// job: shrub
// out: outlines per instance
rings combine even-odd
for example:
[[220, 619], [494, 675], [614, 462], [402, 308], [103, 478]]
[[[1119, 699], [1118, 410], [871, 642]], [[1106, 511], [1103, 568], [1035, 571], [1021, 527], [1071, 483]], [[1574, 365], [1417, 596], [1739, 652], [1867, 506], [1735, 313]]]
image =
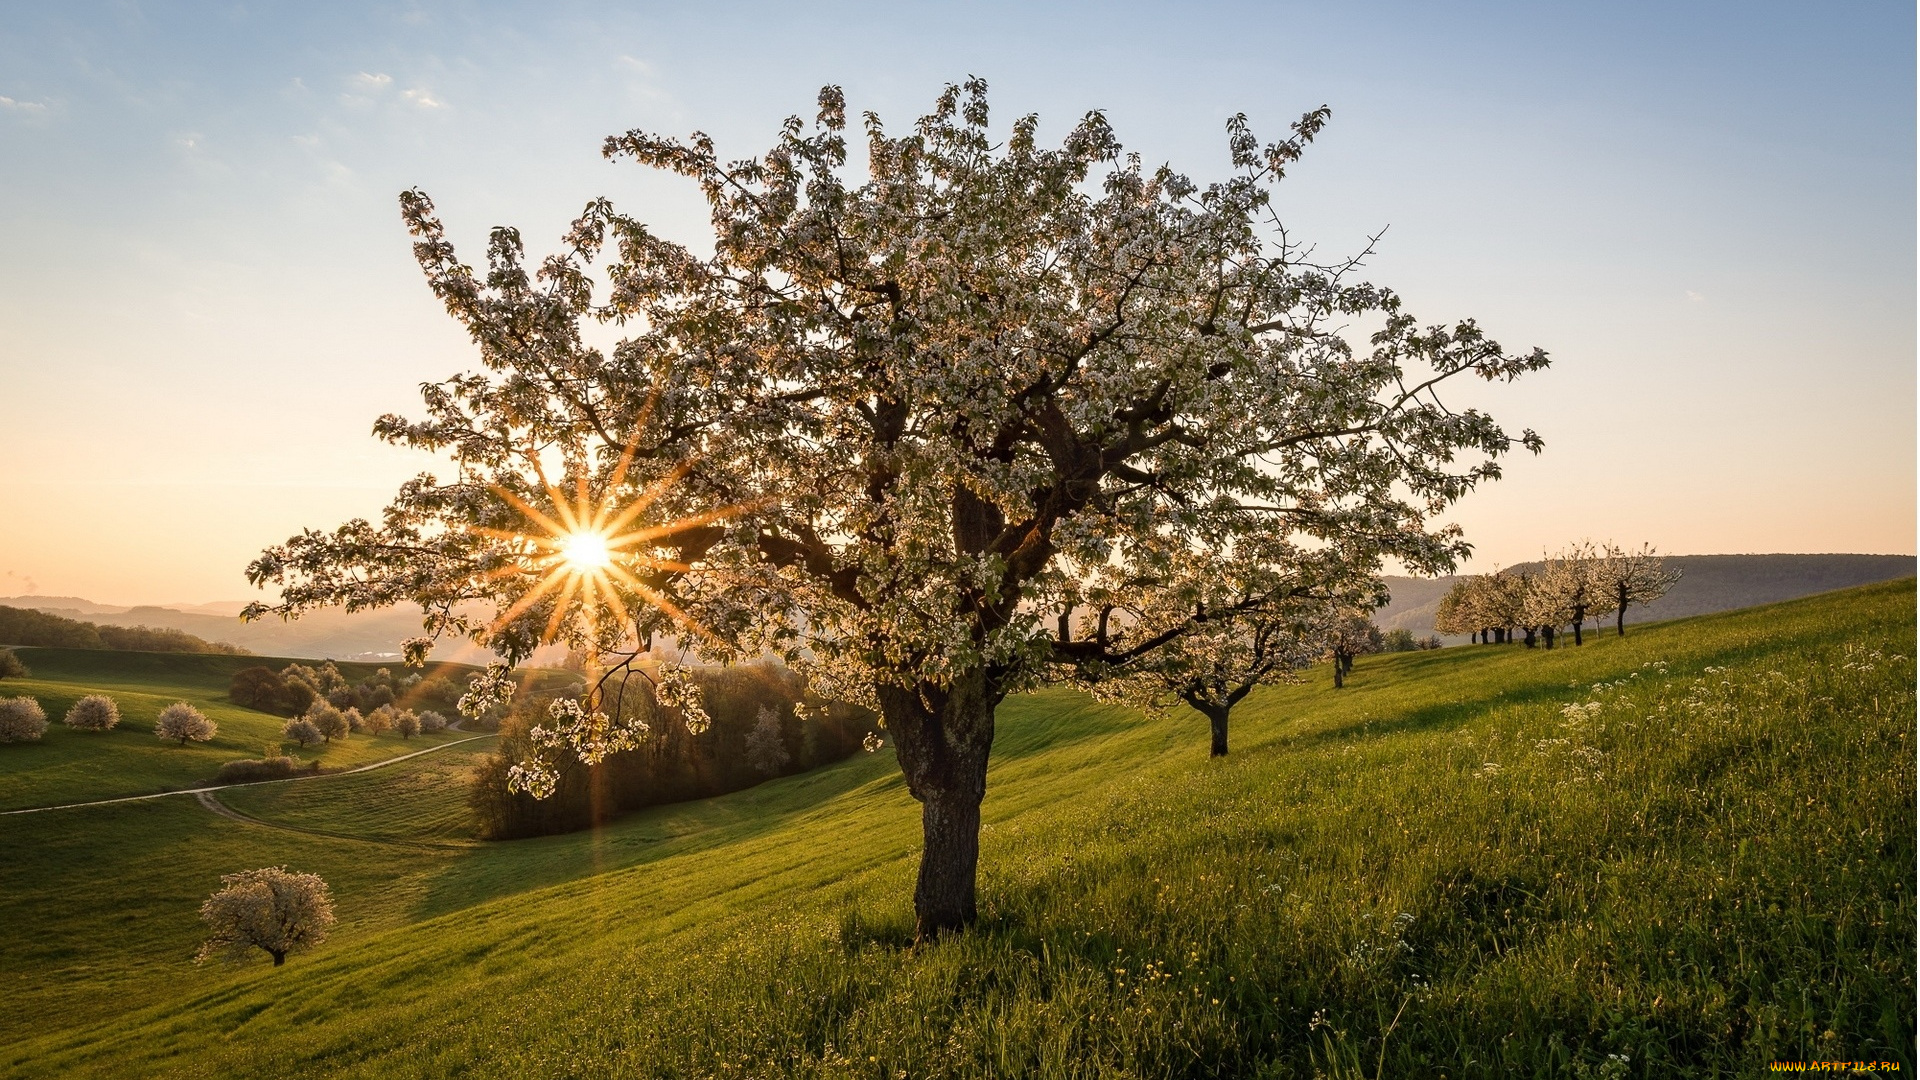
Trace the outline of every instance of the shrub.
[[236, 961], [245, 959], [255, 947], [266, 951], [279, 967], [288, 954], [307, 950], [325, 941], [335, 920], [329, 888], [318, 875], [289, 872], [281, 866], [222, 876], [222, 888], [204, 903], [199, 914], [213, 931], [196, 956], [197, 963], [217, 956]]
[[[324, 740], [324, 735], [314, 720], [306, 716], [288, 720], [284, 725], [281, 732], [283, 739], [296, 741], [302, 747]], [[340, 715], [334, 711], [333, 716]]]
[[82, 730], [101, 731], [108, 730], [116, 726], [120, 719], [116, 703], [108, 695], [92, 694], [81, 698], [69, 709], [64, 718], [64, 723], [71, 728]]
[[0, 699], [0, 743], [38, 740], [48, 726], [44, 711], [36, 699], [29, 695], [7, 699]]
[[[298, 760], [289, 756], [271, 756], [261, 759], [240, 759], [224, 763], [218, 771], [217, 780], [222, 783], [245, 783], [288, 778], [303, 770]], [[299, 719], [290, 723], [303, 723]]]
[[13, 650], [0, 648], [0, 679], [9, 678], [23, 678], [30, 675], [29, 669], [18, 659]]
[[457, 709], [458, 701], [465, 691], [452, 680], [443, 675], [435, 675], [424, 679], [408, 693], [408, 701], [417, 707], [426, 706], [444, 715]]
[[295, 667], [291, 665], [278, 674], [265, 666], [255, 666], [236, 671], [230, 683], [229, 698], [235, 704], [283, 716], [296, 716], [301, 714], [317, 696], [310, 683], [298, 677], [288, 677]]
[[1411, 630], [1401, 628], [1385, 631], [1381, 641], [1381, 652], [1394, 653], [1416, 651], [1420, 646]]
[[165, 740], [177, 740], [183, 747], [187, 741], [207, 742], [214, 738], [218, 726], [185, 701], [180, 701], [163, 708], [156, 721], [155, 733], [158, 738]]

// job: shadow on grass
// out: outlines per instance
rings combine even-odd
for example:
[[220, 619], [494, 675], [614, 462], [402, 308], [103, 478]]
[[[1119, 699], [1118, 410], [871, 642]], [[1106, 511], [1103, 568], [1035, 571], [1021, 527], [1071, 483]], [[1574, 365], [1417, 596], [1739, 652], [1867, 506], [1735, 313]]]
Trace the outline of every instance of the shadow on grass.
[[861, 755], [843, 762], [713, 798], [643, 809], [591, 830], [552, 836], [485, 842], [450, 857], [445, 868], [435, 874], [414, 917], [431, 918], [504, 896], [768, 836], [810, 815], [836, 812], [835, 803], [863, 794], [879, 799], [904, 786], [890, 755]]

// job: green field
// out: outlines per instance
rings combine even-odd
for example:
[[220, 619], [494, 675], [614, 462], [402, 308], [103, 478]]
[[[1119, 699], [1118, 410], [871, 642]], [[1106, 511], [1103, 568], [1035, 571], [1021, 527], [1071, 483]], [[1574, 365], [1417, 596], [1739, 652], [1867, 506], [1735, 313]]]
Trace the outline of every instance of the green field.
[[[469, 745], [369, 773], [225, 792], [225, 805], [266, 825], [218, 816], [188, 797], [0, 818], [0, 967], [15, 1007], [0, 1013], [0, 1070], [18, 1076], [677, 1076], [1576, 1077], [1755, 1076], [1772, 1060], [1889, 1060], [1914, 1069], [1914, 586], [1912, 580], [1652, 627], [1549, 652], [1484, 646], [1362, 659], [1342, 692], [1318, 669], [1309, 684], [1261, 692], [1236, 711], [1233, 755], [1210, 762], [1204, 722], [1189, 714], [1153, 721], [1058, 690], [1003, 705], [982, 843], [981, 923], [967, 934], [916, 950], [908, 940], [918, 816], [886, 751], [717, 799], [637, 813], [595, 832], [497, 844], [471, 839], [460, 799]], [[198, 905], [226, 871], [283, 863], [328, 879], [342, 919], [332, 942], [284, 966], [194, 967]], [[0, 786], [13, 801], [18, 750], [0, 746]], [[40, 669], [41, 686], [101, 685]], [[101, 770], [118, 768], [120, 744], [100, 745]], [[192, 695], [154, 682], [139, 693]]]
[[[173, 791], [209, 783], [223, 762], [285, 752], [303, 761], [319, 760], [325, 769], [352, 767], [463, 737], [456, 731], [402, 740], [397, 736], [359, 737], [303, 749], [281, 746], [280, 729], [285, 719], [231, 704], [226, 695], [233, 672], [262, 663], [283, 668], [287, 658], [18, 647], [15, 652], [30, 669], [30, 677], [0, 681], [0, 697], [34, 696], [51, 722], [42, 740], [0, 747], [0, 811]], [[155, 717], [168, 705], [181, 700], [190, 702], [217, 725], [216, 737], [208, 743], [161, 743], [153, 733]], [[108, 732], [74, 731], [59, 721], [82, 695], [99, 692], [114, 698], [120, 709], [120, 724]], [[378, 664], [344, 664], [339, 667], [351, 679], [371, 674]]]

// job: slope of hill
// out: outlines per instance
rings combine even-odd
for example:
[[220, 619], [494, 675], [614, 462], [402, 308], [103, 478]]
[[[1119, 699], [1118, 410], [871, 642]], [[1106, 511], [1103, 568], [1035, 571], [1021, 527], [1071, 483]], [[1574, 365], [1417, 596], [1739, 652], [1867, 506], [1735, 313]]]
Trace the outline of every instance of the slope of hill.
[[[0, 818], [0, 961], [15, 1007], [0, 1014], [0, 1071], [24, 1077], [256, 1075], [580, 1077], [755, 1076], [1747, 1076], [1776, 1060], [1885, 1060], [1914, 1068], [1914, 584], [1908, 581], [1681, 622], [1551, 652], [1492, 646], [1362, 658], [1346, 691], [1313, 683], [1262, 691], [1236, 712], [1233, 756], [1209, 762], [1204, 725], [1188, 713], [1151, 720], [1056, 690], [1003, 705], [982, 841], [981, 922], [967, 934], [915, 949], [906, 940], [919, 816], [886, 752], [722, 798], [639, 813], [595, 833], [475, 846], [459, 833], [445, 781], [413, 771], [233, 795], [240, 822], [183, 802]], [[223, 872], [282, 862], [332, 881], [343, 920], [331, 944], [282, 968], [192, 969], [195, 908]]]
[[[69, 802], [137, 796], [197, 786], [211, 781], [223, 762], [281, 752], [283, 718], [232, 704], [226, 695], [233, 673], [262, 663], [279, 669], [292, 660], [223, 654], [131, 652], [89, 649], [24, 648], [16, 650], [31, 670], [30, 677], [0, 680], [0, 697], [27, 695], [36, 698], [52, 722], [40, 740], [0, 748], [0, 812]], [[356, 737], [340, 742], [286, 750], [302, 761], [318, 761], [327, 769], [351, 766], [399, 753], [402, 740], [396, 737]], [[186, 700], [217, 724], [217, 735], [210, 742], [181, 745], [156, 739], [153, 728], [158, 713], [173, 702]], [[58, 722], [76, 700], [95, 691], [115, 700], [122, 720], [107, 732], [75, 731]], [[373, 673], [376, 664], [341, 664], [342, 674], [357, 680]], [[421, 747], [459, 737], [455, 734], [422, 735], [406, 744]], [[434, 672], [454, 679], [475, 669], [446, 664]]]
[[[1682, 570], [1683, 576], [1668, 595], [1650, 606], [1630, 608], [1625, 621], [1630, 624], [1658, 621], [1769, 604], [1830, 591], [1915, 575], [1917, 562], [1913, 556], [1843, 554], [1800, 555], [1796, 554], [1668, 556], [1667, 563]], [[1393, 600], [1375, 614], [1375, 622], [1385, 629], [1407, 629], [1420, 638], [1431, 634], [1437, 604], [1456, 578], [1425, 579], [1395, 576], [1387, 579]], [[1446, 639], [1451, 643], [1465, 642], [1465, 636]], [[1538, 564], [1518, 564], [1523, 569]]]

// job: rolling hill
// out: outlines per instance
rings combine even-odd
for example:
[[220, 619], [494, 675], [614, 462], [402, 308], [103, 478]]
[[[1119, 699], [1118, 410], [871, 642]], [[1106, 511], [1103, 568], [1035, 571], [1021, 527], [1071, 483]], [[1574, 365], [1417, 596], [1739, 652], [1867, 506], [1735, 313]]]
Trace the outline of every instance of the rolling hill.
[[[1665, 624], [1550, 652], [1495, 645], [1362, 658], [1340, 692], [1316, 668], [1306, 684], [1261, 690], [1235, 713], [1233, 755], [1210, 762], [1204, 723], [1185, 712], [1155, 719], [1053, 690], [1003, 704], [982, 836], [981, 921], [970, 933], [915, 948], [907, 909], [920, 827], [888, 750], [716, 799], [638, 812], [596, 832], [482, 845], [461, 829], [461, 760], [432, 756], [379, 772], [222, 793], [223, 815], [184, 798], [0, 818], [0, 965], [15, 1006], [0, 1013], [0, 1071], [12, 1076], [718, 1077], [1753, 1076], [1774, 1060], [1854, 1059], [1914, 1064], [1914, 583], [1909, 580]], [[197, 907], [225, 871], [284, 863], [332, 882], [342, 920], [331, 943], [284, 966], [193, 967]]]
[[[1683, 576], [1667, 596], [1652, 605], [1628, 609], [1626, 622], [1631, 625], [1769, 604], [1830, 591], [1915, 575], [1917, 562], [1913, 556], [1843, 554], [1768, 554], [1667, 556], [1668, 565], [1681, 569]], [[1387, 578], [1393, 600], [1373, 617], [1383, 629], [1408, 629], [1417, 637], [1430, 636], [1438, 603], [1456, 578], [1429, 579], [1394, 576]], [[1454, 645], [1468, 640], [1463, 636], [1443, 639]], [[1522, 569], [1538, 564], [1517, 564]]]

